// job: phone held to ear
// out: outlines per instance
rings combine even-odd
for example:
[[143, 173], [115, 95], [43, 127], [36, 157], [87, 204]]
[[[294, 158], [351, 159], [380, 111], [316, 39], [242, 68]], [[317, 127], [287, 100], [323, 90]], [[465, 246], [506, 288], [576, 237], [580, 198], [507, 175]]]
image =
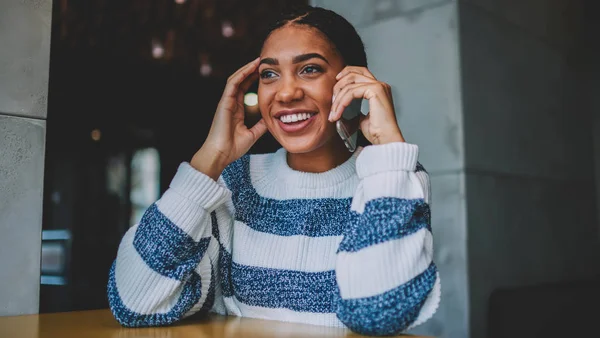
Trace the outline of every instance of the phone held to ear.
[[359, 115], [362, 114], [361, 109], [362, 99], [354, 99], [351, 103], [344, 111], [341, 118], [336, 122], [336, 128], [339, 135], [344, 142], [346, 146], [350, 152], [354, 152], [356, 149], [358, 127], [359, 125]]

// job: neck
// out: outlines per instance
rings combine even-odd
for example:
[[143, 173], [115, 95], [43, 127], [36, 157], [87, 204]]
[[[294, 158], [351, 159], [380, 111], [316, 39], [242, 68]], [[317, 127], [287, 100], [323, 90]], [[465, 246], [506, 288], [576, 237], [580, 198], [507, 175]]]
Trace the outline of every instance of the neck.
[[347, 161], [352, 155], [352, 153], [348, 151], [341, 139], [335, 138], [322, 146], [312, 151], [305, 153], [287, 153], [287, 162], [289, 167], [297, 171], [312, 173], [320, 173], [328, 171], [337, 167]]

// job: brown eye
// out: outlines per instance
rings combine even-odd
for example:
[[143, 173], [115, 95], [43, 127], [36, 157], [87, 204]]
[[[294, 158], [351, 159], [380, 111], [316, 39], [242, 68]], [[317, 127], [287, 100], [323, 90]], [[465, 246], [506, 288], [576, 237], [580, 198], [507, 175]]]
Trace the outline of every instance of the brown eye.
[[309, 65], [303, 68], [301, 73], [304, 74], [311, 74], [320, 73], [324, 70], [319, 66], [315, 65]]
[[270, 79], [275, 77], [276, 75], [273, 71], [267, 70], [265, 70], [260, 73], [260, 77], [263, 79]]

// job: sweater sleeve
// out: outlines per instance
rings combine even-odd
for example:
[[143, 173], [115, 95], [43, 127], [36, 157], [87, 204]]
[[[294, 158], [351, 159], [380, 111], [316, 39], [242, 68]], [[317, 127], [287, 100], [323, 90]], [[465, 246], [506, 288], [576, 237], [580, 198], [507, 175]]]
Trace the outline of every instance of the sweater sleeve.
[[121, 241], [116, 258], [109, 275], [108, 298], [111, 311], [120, 324], [127, 327], [138, 327], [167, 325], [198, 312], [208, 312], [214, 302], [216, 277], [218, 260], [218, 245], [212, 234], [211, 213], [231, 198], [231, 192], [220, 182], [216, 182], [207, 176], [197, 171], [187, 163], [182, 163], [179, 168], [168, 189], [161, 198], [147, 209], [139, 224], [129, 229]]
[[337, 310], [337, 317], [353, 331], [369, 335], [389, 335], [401, 333], [428, 320], [437, 309], [440, 298], [440, 284], [438, 271], [433, 261], [433, 241], [431, 232], [429, 199], [430, 189], [428, 175], [418, 162], [418, 146], [406, 143], [367, 146], [358, 156], [356, 166], [360, 181], [352, 203], [352, 211], [358, 215], [352, 218], [338, 250], [336, 265], [336, 274], [340, 295]]

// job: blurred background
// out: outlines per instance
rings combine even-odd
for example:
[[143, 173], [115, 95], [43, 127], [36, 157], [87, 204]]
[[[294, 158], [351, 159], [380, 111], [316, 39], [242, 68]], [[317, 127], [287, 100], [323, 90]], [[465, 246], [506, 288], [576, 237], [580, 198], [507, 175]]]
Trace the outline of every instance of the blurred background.
[[[40, 292], [40, 312], [47, 312], [108, 307], [106, 294], [107, 274], [121, 238], [129, 226], [139, 221], [145, 209], [165, 191], [179, 164], [190, 159], [200, 147], [208, 133], [215, 109], [228, 76], [256, 57], [266, 23], [283, 6], [303, 1], [173, 1], [109, 1], [105, 0], [77, 1], [53, 1], [49, 70], [50, 74], [44, 179], [43, 234], [54, 234], [42, 246], [42, 286]], [[253, 148], [253, 153], [276, 150], [276, 143], [267, 137]], [[247, 96], [249, 118], [260, 115], [252, 99], [256, 91], [255, 85]], [[58, 250], [57, 235], [63, 239], [64, 250]]]
[[[442, 304], [433, 319], [413, 332], [440, 337], [559, 337], [598, 333], [600, 291], [600, 96], [599, 1], [589, 0], [337, 0], [285, 1], [265, 0], [49, 0], [27, 1], [8, 0], [0, 3], [0, 315], [106, 308], [107, 273], [124, 232], [141, 217], [142, 212], [165, 191], [180, 162], [189, 160], [205, 139], [227, 77], [256, 56], [266, 20], [285, 6], [307, 3], [333, 9], [355, 24], [366, 45], [371, 72], [392, 85], [398, 120], [407, 140], [420, 146], [420, 161], [428, 170], [432, 180], [432, 216], [436, 256], [443, 284]], [[253, 147], [252, 153], [271, 152], [279, 147], [268, 135]], [[250, 125], [258, 115], [253, 86], [245, 101]]]

